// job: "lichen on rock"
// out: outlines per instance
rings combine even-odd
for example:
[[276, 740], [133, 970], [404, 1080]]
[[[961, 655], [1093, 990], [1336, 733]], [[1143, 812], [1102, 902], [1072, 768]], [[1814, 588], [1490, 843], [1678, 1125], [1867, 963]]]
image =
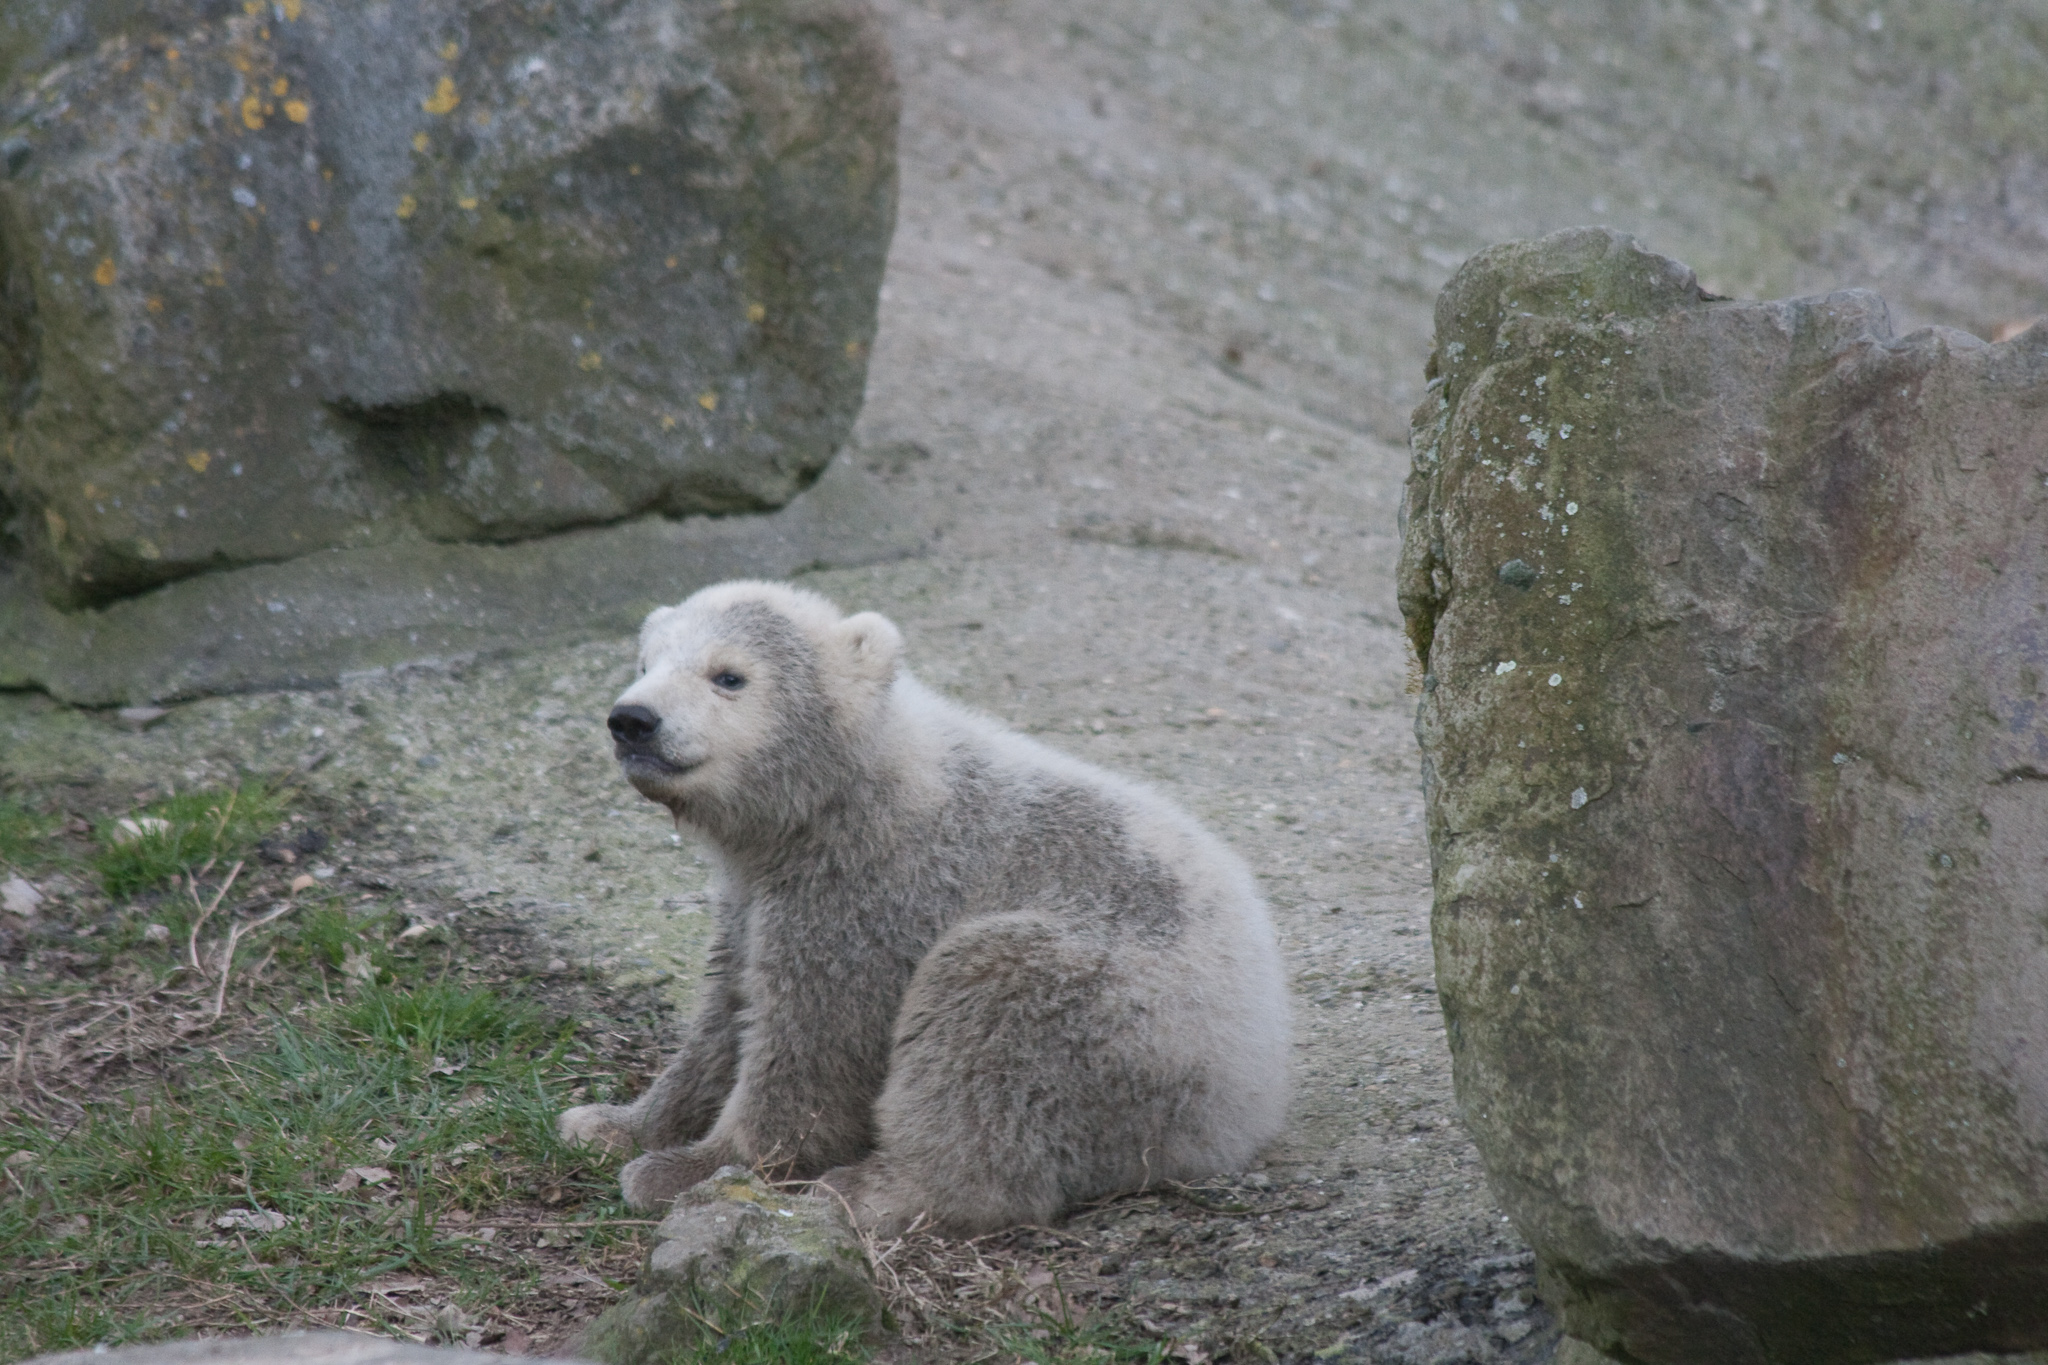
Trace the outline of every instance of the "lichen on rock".
[[1893, 337], [1882, 300], [1861, 291], [1766, 304], [1711, 299], [1684, 268], [1606, 230], [1583, 229], [1481, 252], [1443, 291], [1428, 396], [1416, 416], [1399, 591], [1425, 675], [1417, 728], [1424, 752], [1438, 972], [1460, 1103], [1504, 1206], [1537, 1250], [1546, 1293], [1577, 1336], [1626, 1360], [1843, 1361], [2048, 1344], [2048, 1075], [2048, 959], [2041, 942], [2040, 887], [2048, 882], [2048, 468], [2048, 330], [1996, 346], [1941, 328]]
[[709, 1179], [683, 1192], [655, 1232], [655, 1243], [633, 1296], [606, 1312], [585, 1334], [579, 1353], [615, 1365], [632, 1365], [666, 1359], [679, 1349], [754, 1322], [803, 1322], [861, 1335], [882, 1323], [883, 1311], [862, 1250], [838, 1203], [828, 1196], [785, 1192], [741, 1167], [723, 1167]]
[[580, 0], [541, 8], [440, 0], [397, 6], [230, 7], [181, 0], [143, 7], [32, 6], [9, 19], [0, 112], [0, 502], [41, 595], [63, 608], [98, 605], [204, 572], [404, 539], [505, 542], [652, 511], [722, 513], [780, 507], [811, 481], [843, 440], [860, 405], [894, 211], [897, 90], [875, 18], [858, 0]]

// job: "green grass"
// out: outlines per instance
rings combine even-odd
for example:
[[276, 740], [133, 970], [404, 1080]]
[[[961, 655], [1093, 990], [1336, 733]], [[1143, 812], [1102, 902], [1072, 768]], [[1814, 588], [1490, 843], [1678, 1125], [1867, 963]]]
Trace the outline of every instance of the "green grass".
[[1168, 1365], [1172, 1342], [1138, 1335], [1110, 1320], [1078, 1320], [1063, 1307], [1058, 1315], [1038, 1311], [1034, 1321], [995, 1328], [989, 1334], [996, 1346], [1014, 1359], [1033, 1365]]
[[706, 1329], [703, 1339], [659, 1358], [658, 1365], [865, 1365], [872, 1355], [863, 1325], [816, 1309], [777, 1319], [763, 1318], [728, 1299], [715, 1299], [700, 1297], [692, 1312]]
[[[0, 1130], [0, 1359], [217, 1330], [273, 1331], [298, 1326], [428, 1329], [418, 1317], [398, 1321], [364, 1286], [408, 1278], [432, 1282], [431, 1297], [479, 1318], [522, 1302], [553, 1303], [540, 1280], [568, 1258], [621, 1284], [634, 1273], [641, 1235], [620, 1203], [611, 1161], [558, 1144], [553, 1121], [571, 1103], [623, 1099], [575, 1040], [575, 1023], [554, 1018], [518, 984], [496, 989], [460, 979], [455, 943], [397, 937], [407, 920], [393, 903], [347, 903], [322, 889], [286, 894], [287, 871], [250, 866], [235, 894], [263, 885], [247, 907], [234, 898], [202, 926], [201, 961], [219, 963], [223, 928], [287, 897], [296, 908], [246, 939], [228, 998], [246, 1007], [212, 1023], [214, 981], [187, 973], [190, 928], [231, 867], [290, 814], [284, 795], [252, 781], [231, 791], [191, 792], [133, 811], [166, 827], [118, 844], [100, 823], [94, 865], [113, 900], [84, 915], [107, 929], [96, 977], [11, 975], [0, 989], [0, 1022], [37, 1021], [38, 1033], [114, 1028], [102, 995], [157, 1012], [158, 1029], [205, 1025], [120, 1082], [82, 1091], [83, 1111], [20, 1090]], [[770, 1321], [727, 1304], [703, 1308], [717, 1331], [675, 1357], [672, 1365], [867, 1365], [873, 1350], [857, 1326], [813, 1313]], [[961, 1327], [975, 1352], [1043, 1365], [1165, 1365], [1167, 1345], [1062, 1315], [1007, 1328]], [[0, 856], [14, 867], [67, 858], [58, 820], [0, 801]], [[471, 1234], [488, 1225], [505, 1235], [486, 1246]], [[543, 1224], [567, 1244], [528, 1241]], [[171, 928], [167, 942], [146, 937], [150, 923]], [[90, 1037], [68, 1055], [92, 1056]]]
[[16, 797], [0, 797], [0, 867], [27, 870], [51, 861], [60, 854], [52, 837], [61, 823], [58, 817], [39, 813]]
[[97, 824], [94, 835], [99, 849], [92, 862], [109, 896], [127, 896], [162, 885], [209, 863], [222, 868], [248, 855], [282, 820], [288, 806], [283, 795], [259, 781], [248, 781], [229, 791], [204, 790], [170, 796], [123, 817], [110, 818]]
[[[507, 1272], [473, 1259], [442, 1223], [450, 1210], [482, 1210], [568, 1188], [596, 1214], [614, 1213], [615, 1184], [555, 1141], [552, 1119], [568, 1103], [561, 1062], [568, 1043], [545, 1026], [539, 1013], [484, 990], [427, 983], [362, 986], [355, 997], [274, 1018], [265, 1047], [216, 1058], [184, 1083], [122, 1103], [97, 1104], [65, 1132], [11, 1119], [0, 1126], [12, 1197], [0, 1202], [0, 1239], [20, 1269], [0, 1283], [0, 1358], [160, 1335], [173, 1324], [152, 1317], [151, 1304], [176, 1305], [192, 1283], [246, 1296], [275, 1322], [350, 1299], [363, 1282], [392, 1271], [451, 1277], [480, 1305]], [[234, 1210], [282, 1214], [285, 1226], [260, 1233], [215, 1225]]]
[[[102, 995], [154, 1014], [163, 1062], [79, 1093], [84, 1110], [21, 1090], [0, 1122], [0, 1359], [211, 1330], [342, 1324], [339, 1309], [364, 1306], [363, 1284], [389, 1275], [433, 1278], [436, 1292], [473, 1314], [514, 1301], [567, 1255], [628, 1274], [636, 1253], [609, 1162], [559, 1145], [552, 1128], [590, 1061], [570, 1054], [575, 1022], [554, 1019], [515, 985], [497, 989], [456, 979], [453, 944], [396, 939], [405, 919], [389, 904], [348, 905], [320, 889], [293, 894], [294, 911], [246, 937], [229, 998], [241, 1007], [212, 1022], [213, 982], [183, 972], [189, 928], [232, 864], [285, 821], [286, 798], [253, 781], [232, 790], [177, 795], [129, 815], [166, 822], [138, 839], [114, 842], [115, 819], [97, 826], [95, 867], [114, 902], [87, 914], [110, 927], [98, 978], [9, 976], [0, 1004], [11, 1022], [90, 1020], [85, 1029], [114, 1030], [123, 1016], [90, 1003]], [[13, 801], [0, 804], [0, 855], [19, 866], [40, 855], [57, 823]], [[272, 879], [252, 909], [230, 900], [202, 929], [201, 960], [215, 971], [225, 925], [285, 896], [281, 873], [249, 868], [236, 890]], [[468, 1237], [486, 1222], [517, 1229], [538, 1220], [561, 1223], [567, 1249], [546, 1253]], [[155, 889], [189, 874], [194, 884], [167, 896]], [[147, 939], [150, 922], [172, 928], [168, 942]], [[590, 1098], [615, 1099], [605, 1081]], [[68, 1055], [90, 1056], [89, 1037]]]

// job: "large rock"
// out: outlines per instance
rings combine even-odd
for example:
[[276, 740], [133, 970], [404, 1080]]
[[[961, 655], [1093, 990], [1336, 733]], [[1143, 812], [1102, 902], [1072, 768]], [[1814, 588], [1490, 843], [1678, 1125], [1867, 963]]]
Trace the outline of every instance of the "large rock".
[[731, 1334], [752, 1324], [809, 1326], [863, 1336], [880, 1324], [884, 1314], [863, 1253], [837, 1202], [822, 1196], [782, 1193], [740, 1167], [725, 1167], [677, 1197], [673, 1211], [657, 1226], [655, 1243], [634, 1294], [602, 1315], [585, 1333], [579, 1352], [611, 1365], [648, 1365], [677, 1358], [720, 1333]]
[[1687, 268], [1591, 228], [1488, 250], [1463, 266], [1438, 299], [1430, 393], [1416, 417], [1399, 593], [1425, 672], [1421, 710], [1439, 978], [1461, 1106], [1503, 1204], [1537, 1250], [1544, 1286], [1574, 1335], [1620, 1360], [1820, 1364], [2048, 1346], [2048, 325], [1996, 346], [1941, 328], [1895, 338], [1874, 294], [1744, 304], [1705, 297]]
[[507, 541], [652, 510], [674, 515], [777, 507], [806, 486], [841, 442], [860, 404], [894, 207], [897, 94], [878, 27], [861, 0], [561, 0], [548, 6], [426, 0], [391, 6], [300, 0], [258, 5], [199, 0], [28, 0], [0, 31], [0, 366], [0, 509], [44, 596], [61, 607], [96, 604], [204, 571], [396, 540]]

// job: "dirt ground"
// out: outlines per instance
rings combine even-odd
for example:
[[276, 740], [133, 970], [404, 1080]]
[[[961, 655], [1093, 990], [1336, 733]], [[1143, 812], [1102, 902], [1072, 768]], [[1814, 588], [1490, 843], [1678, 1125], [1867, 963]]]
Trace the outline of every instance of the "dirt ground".
[[[1079, 1304], [1118, 1304], [1182, 1345], [1183, 1358], [1378, 1360], [1437, 1364], [1548, 1359], [1557, 1342], [1524, 1246], [1494, 1204], [1456, 1112], [1428, 942], [1429, 881], [1406, 659], [1392, 588], [1407, 409], [1419, 398], [1433, 294], [1464, 255], [1489, 241], [1594, 220], [1634, 229], [1745, 293], [1874, 281], [1915, 268], [1872, 229], [1865, 258], [1799, 254], [1748, 219], [1692, 213], [1687, 168], [1564, 144], [1539, 87], [1556, 42], [1495, 6], [1438, 6], [1436, 30], [1385, 29], [1379, 55], [1340, 43], [1307, 6], [881, 2], [905, 88], [901, 213], [854, 459], [915, 512], [929, 540], [923, 557], [805, 579], [849, 609], [880, 609], [904, 627], [912, 666], [927, 682], [1077, 755], [1157, 784], [1221, 833], [1251, 863], [1272, 906], [1297, 989], [1296, 1097], [1288, 1132], [1246, 1179], [1207, 1192], [1129, 1200], [1008, 1241], [1001, 1254], [1049, 1268]], [[334, 877], [441, 898], [457, 916], [516, 921], [534, 958], [686, 1005], [705, 932], [702, 864], [615, 774], [601, 719], [631, 670], [631, 642], [619, 639], [353, 678], [332, 691], [203, 699], [143, 733], [27, 695], [0, 696], [0, 772], [10, 784], [140, 787], [291, 768], [327, 798], [389, 810], [390, 843], [330, 849]], [[2038, 308], [2039, 280], [2018, 270], [2008, 304], [1988, 303], [1973, 256], [1950, 254], [1961, 309]], [[1440, 57], [1425, 90], [1415, 51]]]

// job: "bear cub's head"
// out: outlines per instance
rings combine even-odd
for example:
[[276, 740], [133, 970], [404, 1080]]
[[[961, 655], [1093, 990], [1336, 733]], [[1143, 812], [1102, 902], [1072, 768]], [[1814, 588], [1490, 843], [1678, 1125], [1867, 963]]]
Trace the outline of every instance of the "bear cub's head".
[[845, 781], [897, 674], [903, 639], [893, 623], [872, 612], [847, 617], [819, 595], [779, 584], [736, 580], [703, 589], [679, 605], [652, 611], [640, 630], [639, 677], [618, 698], [607, 720], [622, 772], [638, 791], [694, 824], [716, 827], [738, 820], [779, 822], [796, 816]]

